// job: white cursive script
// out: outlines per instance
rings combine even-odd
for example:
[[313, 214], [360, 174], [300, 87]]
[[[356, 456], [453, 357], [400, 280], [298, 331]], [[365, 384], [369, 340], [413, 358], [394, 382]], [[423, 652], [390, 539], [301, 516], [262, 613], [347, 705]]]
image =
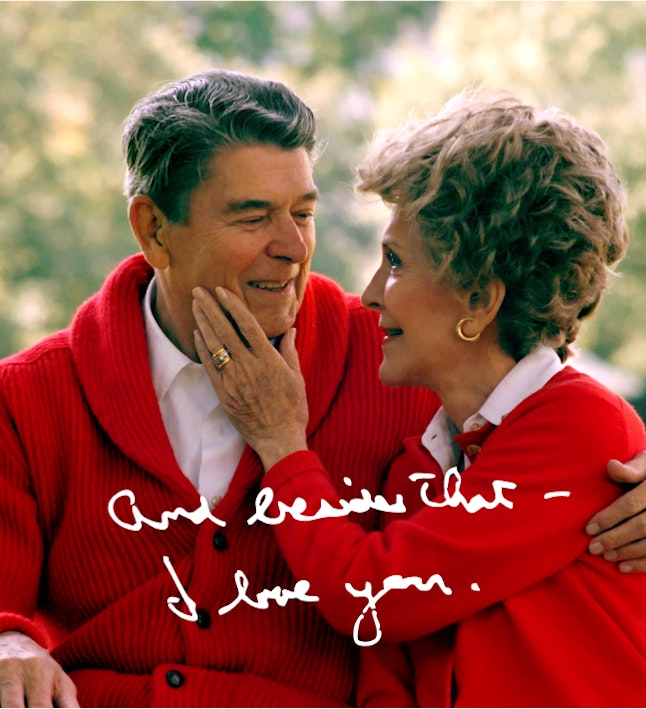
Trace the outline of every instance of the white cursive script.
[[292, 591], [276, 586], [270, 590], [265, 589], [256, 595], [256, 600], [254, 601], [248, 597], [247, 592], [249, 586], [249, 582], [245, 574], [241, 570], [237, 570], [234, 574], [238, 595], [234, 601], [218, 610], [218, 615], [223, 615], [234, 609], [241, 601], [256, 609], [267, 609], [269, 606], [269, 599], [275, 601], [279, 606], [283, 607], [291, 600], [296, 600], [304, 602], [316, 602], [320, 600], [318, 596], [307, 596], [310, 586], [309, 581], [303, 580], [297, 581]]
[[[493, 480], [492, 485], [495, 498], [491, 501], [487, 501], [482, 495], [478, 494], [467, 500], [461, 492], [461, 476], [455, 466], [446, 472], [443, 482], [444, 499], [439, 502], [428, 498], [429, 482], [424, 482], [421, 487], [420, 496], [425, 505], [436, 508], [445, 507], [457, 507], [462, 505], [467, 512], [474, 513], [482, 509], [493, 509], [499, 505], [512, 509], [513, 503], [505, 498], [504, 489], [513, 490], [518, 486], [514, 483], [502, 480]], [[433, 473], [414, 473], [408, 477], [413, 482], [432, 479], [436, 477]], [[454, 480], [454, 485], [452, 493], [449, 489]]]
[[[163, 562], [170, 574], [180, 594], [181, 598], [176, 596], [171, 596], [167, 598], [167, 604], [170, 610], [179, 617], [185, 620], [195, 622], [198, 618], [195, 602], [187, 593], [177, 575], [168, 556], [163, 556]], [[176, 606], [182, 599], [190, 610], [189, 614], [180, 611]]]
[[304, 514], [307, 507], [307, 502], [299, 496], [290, 504], [278, 500], [279, 511], [276, 517], [268, 516], [267, 512], [273, 501], [274, 495], [272, 488], [265, 488], [258, 493], [255, 502], [255, 513], [246, 521], [249, 525], [260, 522], [270, 525], [277, 525], [282, 523], [288, 513], [295, 521], [311, 521], [323, 518], [340, 517], [346, 516], [351, 513], [364, 513], [370, 510], [399, 513], [406, 512], [402, 494], [397, 494], [395, 503], [388, 503], [383, 496], [378, 494], [373, 499], [367, 489], [361, 489], [361, 497], [348, 500], [342, 499], [337, 500], [339, 507], [335, 507], [325, 499], [319, 500], [319, 509], [312, 514]]
[[[250, 525], [259, 522], [271, 525], [281, 524], [289, 514], [296, 521], [309, 521], [371, 511], [401, 513], [406, 512], [402, 495], [398, 493], [391, 504], [381, 495], [372, 496], [368, 490], [362, 489], [359, 497], [337, 500], [334, 505], [325, 499], [318, 500], [318, 508], [313, 514], [305, 514], [308, 504], [304, 498], [298, 497], [290, 504], [277, 501], [278, 513], [274, 517], [267, 513], [274, 500], [273, 489], [265, 488], [256, 495], [255, 512], [246, 522]], [[367, 602], [353, 627], [353, 641], [360, 646], [372, 646], [382, 638], [381, 628], [376, 605], [390, 590], [401, 590], [413, 587], [424, 593], [436, 586], [446, 596], [454, 593], [439, 574], [434, 574], [424, 581], [418, 576], [391, 575], [385, 579], [381, 589], [373, 593], [371, 582], [366, 582], [362, 590], [356, 589], [348, 582], [345, 587], [349, 594], [356, 598], [365, 598]], [[221, 527], [225, 527], [227, 523], [212, 515], [207, 499], [200, 495], [200, 505], [191, 512], [179, 506], [172, 511], [163, 511], [157, 521], [143, 515], [136, 504], [134, 492], [124, 488], [109, 500], [108, 511], [111, 518], [117, 525], [129, 531], [139, 532], [144, 525], [160, 531], [167, 530], [171, 522], [183, 517], [197, 526], [208, 520]], [[415, 473], [409, 476], [412, 482], [421, 481], [420, 498], [425, 505], [436, 508], [461, 506], [470, 513], [502, 506], [512, 510], [514, 503], [505, 497], [505, 490], [517, 489], [516, 483], [496, 479], [492, 483], [493, 499], [488, 500], [479, 493], [468, 499], [461, 491], [461, 475], [455, 466], [447, 471], [443, 480], [443, 499], [429, 499], [430, 480], [436, 477], [433, 473]], [[271, 601], [284, 608], [292, 600], [314, 603], [320, 600], [318, 596], [309, 595], [310, 583], [306, 580], [297, 580], [292, 591], [275, 585], [272, 589], [264, 589], [255, 595], [255, 600], [248, 595], [250, 582], [242, 570], [236, 570], [234, 577], [238, 597], [218, 610], [218, 615], [224, 615], [242, 603], [260, 610], [268, 609]], [[166, 599], [169, 609], [181, 619], [193, 622], [198, 620], [197, 605], [183, 586], [168, 556], [163, 556], [163, 562], [180, 594]], [[374, 638], [367, 640], [359, 639], [359, 633], [369, 611], [374, 627]], [[116, 511], [117, 503], [123, 499], [127, 500], [132, 521], [124, 520]], [[545, 493], [544, 500], [571, 496], [569, 491], [554, 491]], [[475, 582], [471, 584], [471, 591], [480, 591], [479, 585]], [[178, 609], [183, 602], [189, 612]], [[344, 478], [345, 485], [351, 485], [350, 478]]]
[[[381, 628], [376, 609], [377, 602], [392, 589], [405, 589], [413, 586], [421, 591], [427, 591], [437, 585], [445, 595], [452, 595], [452, 589], [445, 584], [441, 575], [435, 574], [424, 582], [419, 576], [403, 577], [399, 575], [391, 575], [384, 580], [382, 589], [374, 596], [372, 592], [372, 583], [366, 582], [363, 590], [356, 589], [349, 583], [344, 584], [346, 589], [352, 596], [357, 598], [364, 597], [369, 601], [364, 607], [353, 628], [353, 638], [355, 643], [360, 646], [370, 646], [376, 644], [382, 637]], [[367, 612], [370, 611], [375, 627], [375, 638], [365, 641], [359, 638], [359, 630]]]
[[[119, 526], [130, 531], [140, 531], [144, 525], [163, 531], [167, 529], [171, 520], [176, 521], [180, 516], [189, 520], [197, 526], [208, 519], [220, 527], [225, 527], [226, 523], [211, 514], [208, 501], [204, 496], [200, 496], [200, 506], [190, 513], [180, 506], [173, 511], [162, 511], [160, 522], [144, 517], [135, 503], [135, 495], [130, 489], [124, 489], [114, 495], [108, 503], [108, 512], [113, 521]], [[115, 511], [115, 502], [124, 497], [128, 498], [134, 522], [127, 522], [121, 519]]]

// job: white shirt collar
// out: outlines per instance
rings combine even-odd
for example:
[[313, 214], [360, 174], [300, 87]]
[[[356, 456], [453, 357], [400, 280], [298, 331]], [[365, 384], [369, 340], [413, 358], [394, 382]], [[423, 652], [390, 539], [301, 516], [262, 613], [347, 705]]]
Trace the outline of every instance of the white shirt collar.
[[202, 365], [193, 361], [177, 348], [162, 331], [153, 314], [152, 306], [155, 284], [154, 278], [148, 286], [142, 305], [148, 349], [149, 364], [163, 422], [179, 467], [194, 485], [213, 504], [225, 493], [241, 457], [245, 442], [230, 422], [219, 402], [205, 369]]
[[156, 280], [154, 276], [147, 287], [142, 306], [151, 372], [154, 387], [158, 401], [163, 398], [179, 373], [188, 365], [193, 365], [197, 370], [202, 366], [194, 362], [175, 346], [173, 342], [167, 337], [154, 317], [152, 309], [152, 299], [153, 293], [156, 288]]
[[[463, 425], [463, 432], [480, 429], [487, 421], [498, 426], [505, 416], [524, 400], [540, 389], [563, 367], [556, 352], [547, 346], [538, 344], [527, 356], [520, 360], [499, 383], [478, 411], [466, 419]], [[457, 464], [457, 453], [454, 438], [457, 428], [450, 420], [444, 408], [440, 407], [422, 436], [422, 443], [445, 471]]]

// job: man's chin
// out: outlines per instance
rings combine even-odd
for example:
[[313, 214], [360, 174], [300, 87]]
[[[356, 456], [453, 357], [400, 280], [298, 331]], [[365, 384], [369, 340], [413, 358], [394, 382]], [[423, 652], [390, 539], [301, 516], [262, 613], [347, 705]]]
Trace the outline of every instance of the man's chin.
[[291, 321], [287, 321], [281, 324], [270, 323], [265, 326], [261, 323], [261, 326], [264, 332], [268, 339], [273, 340], [277, 339], [283, 336], [294, 324], [293, 318]]
[[269, 315], [257, 314], [252, 311], [264, 333], [269, 339], [273, 339], [283, 336], [294, 324], [296, 319], [296, 315], [290, 312], [286, 312], [279, 315]]

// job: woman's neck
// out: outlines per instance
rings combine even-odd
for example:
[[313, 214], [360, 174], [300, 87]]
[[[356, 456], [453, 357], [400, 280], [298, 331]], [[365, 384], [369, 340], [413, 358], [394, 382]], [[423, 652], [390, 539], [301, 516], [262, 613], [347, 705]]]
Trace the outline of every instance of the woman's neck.
[[480, 409], [497, 386], [516, 364], [515, 360], [499, 348], [495, 347], [481, 351], [471, 361], [465, 362], [454, 370], [454, 375], [443, 392], [437, 392], [449, 417], [461, 431], [466, 420]]

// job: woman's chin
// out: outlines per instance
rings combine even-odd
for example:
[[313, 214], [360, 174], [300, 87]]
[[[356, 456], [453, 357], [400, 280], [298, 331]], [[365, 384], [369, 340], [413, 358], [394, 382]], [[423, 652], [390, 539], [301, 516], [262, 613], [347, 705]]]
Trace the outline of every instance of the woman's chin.
[[398, 372], [394, 367], [388, 366], [387, 362], [384, 361], [380, 366], [379, 373], [379, 378], [382, 383], [387, 386], [397, 386], [404, 385], [407, 383], [401, 372]]

